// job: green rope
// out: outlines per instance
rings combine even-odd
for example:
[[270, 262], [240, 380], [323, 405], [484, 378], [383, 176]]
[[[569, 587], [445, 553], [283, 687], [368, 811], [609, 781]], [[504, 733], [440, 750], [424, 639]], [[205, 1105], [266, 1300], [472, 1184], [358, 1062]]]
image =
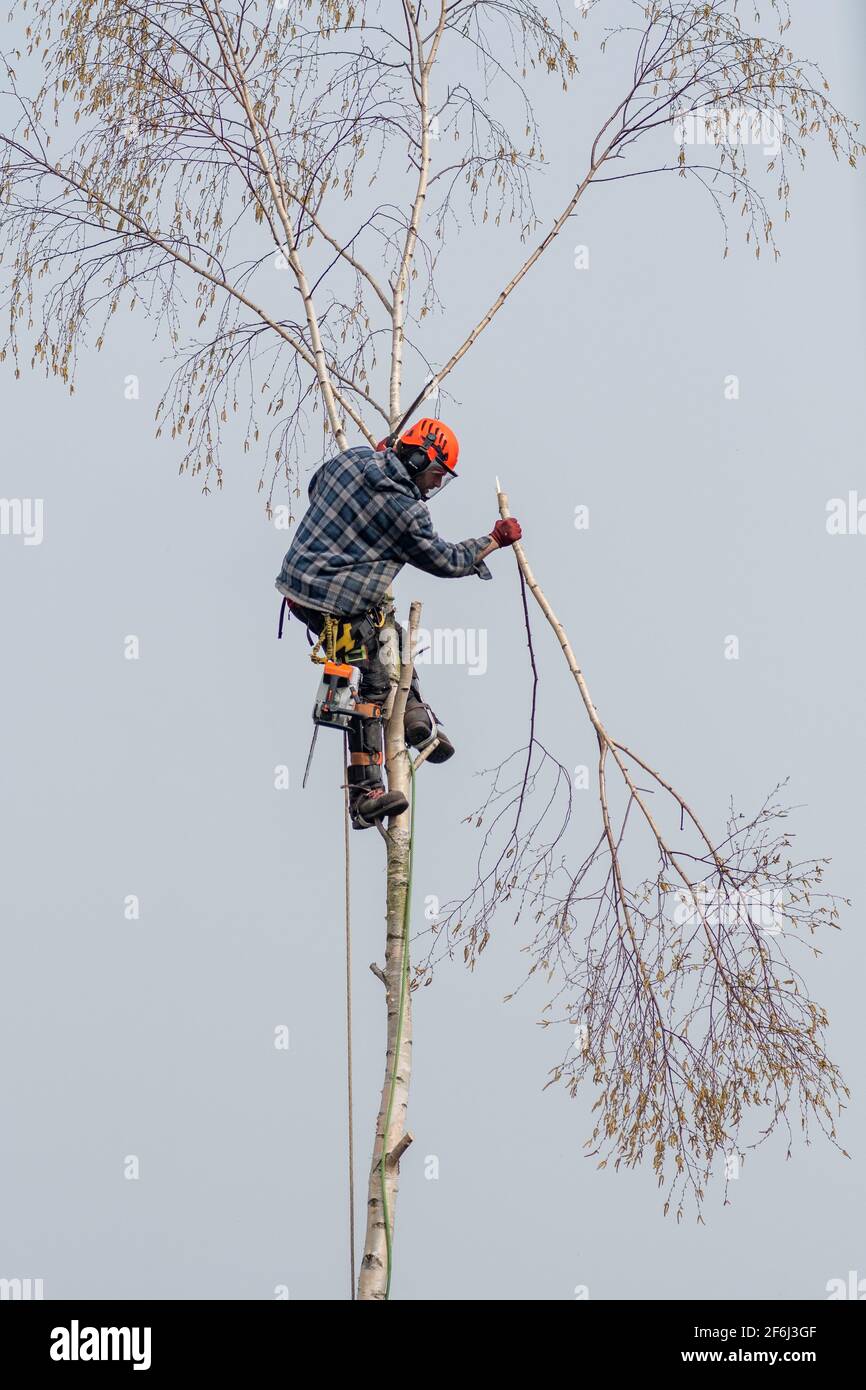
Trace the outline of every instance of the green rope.
[[385, 1182], [385, 1166], [387, 1155], [387, 1146], [392, 1114], [400, 1049], [402, 1038], [409, 971], [409, 929], [411, 906], [414, 851], [415, 807], [415, 773], [412, 759], [409, 755], [411, 795], [408, 872], [403, 917], [401, 981], [396, 1038], [388, 1103], [385, 1122], [380, 1163], [380, 1180], [387, 1253], [387, 1277], [385, 1299], [389, 1301], [392, 1275], [392, 1240]]

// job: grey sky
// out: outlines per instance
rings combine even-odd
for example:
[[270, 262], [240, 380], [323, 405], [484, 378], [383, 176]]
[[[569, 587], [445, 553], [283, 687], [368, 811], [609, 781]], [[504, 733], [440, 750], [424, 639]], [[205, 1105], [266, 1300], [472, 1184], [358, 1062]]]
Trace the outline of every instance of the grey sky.
[[[431, 507], [446, 537], [482, 535], [495, 521], [494, 474], [501, 475], [538, 576], [566, 625], [603, 719], [674, 781], [717, 829], [731, 795], [747, 811], [787, 775], [800, 849], [833, 857], [828, 886], [855, 902], [805, 977], [831, 1016], [830, 1049], [853, 1091], [839, 1134], [851, 1163], [820, 1139], [786, 1161], [781, 1138], [750, 1156], [723, 1209], [719, 1188], [708, 1197], [704, 1227], [664, 1220], [651, 1171], [601, 1172], [581, 1156], [593, 1100], [540, 1089], [568, 1041], [536, 1027], [540, 993], [499, 1001], [522, 977], [521, 937], [503, 917], [474, 977], [455, 962], [417, 999], [411, 1123], [416, 1142], [402, 1166], [393, 1296], [405, 1299], [568, 1299], [584, 1284], [593, 1298], [824, 1298], [827, 1280], [866, 1270], [863, 1223], [862, 984], [864, 661], [860, 604], [866, 536], [826, 534], [827, 500], [866, 490], [863, 456], [863, 178], [816, 150], [793, 189], [793, 221], [778, 231], [783, 260], [755, 262], [734, 228], [728, 261], [709, 200], [676, 178], [639, 179], [599, 189], [451, 379], [463, 476]], [[321, 736], [309, 788], [300, 792], [316, 678], [297, 627], [277, 644], [275, 578], [288, 538], [265, 520], [252, 458], [231, 460], [224, 492], [204, 499], [151, 426], [167, 367], [142, 320], [126, 319], [83, 365], [74, 398], [35, 375], [0, 374], [6, 435], [0, 494], [44, 499], [44, 543], [0, 536], [4, 648], [0, 1023], [6, 1065], [0, 1075], [0, 1277], [43, 1277], [46, 1297], [268, 1298], [284, 1283], [294, 1298], [344, 1298], [347, 1287], [340, 743]], [[470, 884], [477, 840], [462, 820], [481, 796], [476, 776], [526, 739], [529, 681], [514, 560], [493, 555], [494, 583], [447, 583], [404, 570], [397, 597], [424, 601], [424, 625], [486, 630], [487, 672], [425, 666], [422, 683], [459, 750], [455, 760], [419, 775], [415, 922], [428, 894], [450, 899]], [[383, 1059], [382, 988], [366, 968], [383, 951], [382, 844], [373, 834], [353, 836], [358, 1235]], [[430, 328], [431, 358], [450, 349], [515, 267], [514, 246], [490, 230], [454, 241], [442, 289], [449, 315]], [[822, 62], [841, 108], [860, 117], [865, 74], [863, 7], [850, 0], [821, 8], [796, 0], [792, 46]], [[593, 742], [556, 645], [536, 620], [542, 674], [541, 733], [567, 765], [592, 761]], [[549, 215], [590, 133], [580, 97], [548, 101]], [[604, 67], [591, 61], [587, 106], [605, 105]], [[275, 765], [290, 766], [290, 790], [273, 790]], [[141, 378], [141, 400], [123, 399], [127, 374]], [[573, 269], [575, 244], [590, 247], [590, 269]], [[124, 920], [126, 895], [140, 896], [140, 921]], [[140, 1157], [140, 1180], [124, 1180], [124, 1156]], [[289, 1052], [274, 1050], [273, 1029], [290, 1027]], [[740, 660], [724, 660], [726, 635], [739, 636]], [[576, 505], [590, 507], [589, 530], [574, 530]], [[729, 373], [740, 377], [740, 400], [723, 398]], [[140, 638], [140, 660], [124, 660], [124, 639]], [[424, 1179], [424, 1156], [438, 1156], [439, 1180]]]

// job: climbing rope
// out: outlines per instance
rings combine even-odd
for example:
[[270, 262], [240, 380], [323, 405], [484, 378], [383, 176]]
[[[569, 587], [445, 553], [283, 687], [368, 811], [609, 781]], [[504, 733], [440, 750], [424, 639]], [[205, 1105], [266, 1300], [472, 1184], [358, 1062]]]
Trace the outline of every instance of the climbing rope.
[[409, 938], [414, 852], [415, 812], [415, 769], [411, 756], [407, 754], [410, 770], [410, 824], [408, 871], [404, 906], [401, 948], [401, 979], [397, 1026], [389, 1093], [383, 1136], [380, 1163], [380, 1181], [387, 1254], [387, 1274], [385, 1300], [389, 1300], [392, 1275], [392, 1237], [385, 1178], [388, 1140], [392, 1115], [408, 988], [409, 966]]

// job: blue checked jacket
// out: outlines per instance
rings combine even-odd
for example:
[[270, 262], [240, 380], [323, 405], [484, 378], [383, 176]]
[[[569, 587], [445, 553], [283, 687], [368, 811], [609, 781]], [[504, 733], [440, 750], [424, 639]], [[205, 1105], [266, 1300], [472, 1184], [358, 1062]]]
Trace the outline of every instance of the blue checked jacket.
[[308, 607], [330, 614], [358, 614], [381, 602], [399, 570], [407, 563], [439, 577], [459, 577], [476, 574], [483, 579], [491, 579], [490, 570], [477, 556], [489, 544], [490, 535], [451, 544], [437, 535], [423, 497], [392, 449], [379, 453], [368, 447], [354, 447], [330, 459], [315, 472], [309, 484], [310, 505], [300, 523], [275, 585], [282, 594]]

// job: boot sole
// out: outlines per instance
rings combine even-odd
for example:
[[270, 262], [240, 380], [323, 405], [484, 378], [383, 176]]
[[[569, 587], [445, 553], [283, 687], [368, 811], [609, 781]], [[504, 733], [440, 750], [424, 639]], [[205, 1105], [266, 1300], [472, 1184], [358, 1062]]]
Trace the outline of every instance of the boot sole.
[[392, 816], [397, 816], [408, 810], [409, 802], [403, 797], [401, 803], [393, 804], [384, 809], [378, 814], [367, 813], [363, 815], [350, 810], [350, 816], [353, 828], [358, 829], [372, 828], [376, 822]]

